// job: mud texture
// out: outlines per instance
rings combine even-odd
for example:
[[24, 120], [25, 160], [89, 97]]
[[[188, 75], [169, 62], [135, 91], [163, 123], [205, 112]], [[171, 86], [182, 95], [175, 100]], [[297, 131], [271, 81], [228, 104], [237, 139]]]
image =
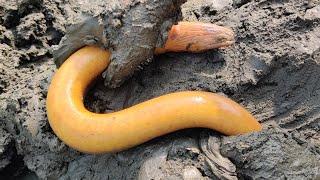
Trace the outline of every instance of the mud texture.
[[[288, 0], [284, 1], [268, 0], [190, 0], [181, 6], [183, 20], [209, 22], [231, 27], [236, 33], [236, 44], [230, 48], [211, 51], [199, 54], [175, 53], [158, 56], [141, 71], [137, 72], [119, 88], [111, 89], [106, 88], [102, 79], [91, 89], [85, 101], [87, 107], [96, 112], [108, 112], [118, 110], [160, 95], [181, 90], [200, 90], [221, 93], [242, 104], [265, 126], [263, 132], [234, 137], [225, 137], [208, 130], [200, 129], [184, 130], [158, 138], [139, 146], [120, 153], [97, 155], [82, 154], [64, 145], [53, 133], [47, 121], [45, 109], [45, 100], [48, 86], [56, 67], [54, 63], [51, 48], [58, 44], [67, 31], [67, 27], [70, 23], [69, 18], [77, 11], [76, 4], [85, 9], [87, 1], [83, 1], [83, 6], [76, 1], [50, 0], [26, 0], [22, 1], [0, 1], [0, 166], [0, 175], [19, 176], [9, 170], [19, 167], [33, 172], [41, 179], [59, 178], [64, 179], [192, 179], [319, 179], [320, 165], [320, 74], [320, 2], [316, 0]], [[106, 7], [102, 4], [95, 7]], [[229, 167], [225, 169], [217, 167]]]
[[168, 29], [179, 19], [180, 5], [186, 0], [127, 0], [113, 1], [109, 2], [100, 0], [86, 3], [81, 0], [70, 3], [73, 11], [69, 11], [67, 22], [71, 22], [68, 26], [70, 29], [60, 43], [55, 49], [54, 53], [57, 65], [60, 65], [72, 53], [79, 48], [89, 44], [97, 44], [110, 50], [111, 52], [111, 63], [103, 74], [105, 81], [105, 85], [111, 87], [118, 87], [137, 70], [144, 64], [149, 63], [152, 59], [155, 47], [163, 47], [166, 39]]

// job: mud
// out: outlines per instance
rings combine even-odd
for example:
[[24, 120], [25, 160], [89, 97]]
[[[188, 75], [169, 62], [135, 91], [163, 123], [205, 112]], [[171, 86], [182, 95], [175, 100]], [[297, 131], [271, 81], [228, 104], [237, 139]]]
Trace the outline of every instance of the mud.
[[136, 71], [141, 68], [141, 64], [145, 64], [151, 61], [155, 46], [163, 47], [164, 43], [167, 38], [167, 31], [179, 19], [180, 5], [186, 0], [173, 0], [153, 1], [153, 0], [113, 1], [106, 3], [103, 1], [84, 2], [80, 0], [70, 3], [72, 11], [69, 11], [67, 21], [70, 29], [54, 51], [55, 58], [58, 65], [62, 64], [67, 57], [76, 50], [86, 45], [97, 44], [110, 50], [111, 52], [111, 63], [103, 74], [105, 81], [105, 85], [111, 87], [118, 87]]
[[[231, 27], [236, 33], [236, 44], [230, 48], [210, 51], [200, 54], [174, 53], [158, 56], [148, 65], [144, 66], [142, 71], [137, 72], [119, 88], [113, 89], [106, 88], [102, 79], [90, 91], [85, 101], [88, 108], [96, 112], [108, 112], [118, 110], [157, 96], [171, 92], [183, 90], [200, 90], [221, 93], [242, 104], [264, 125], [263, 132], [234, 137], [225, 137], [203, 129], [184, 130], [161, 137], [134, 148], [119, 153], [99, 155], [82, 154], [64, 145], [53, 133], [46, 119], [45, 102], [47, 88], [56, 67], [53, 61], [52, 47], [59, 44], [60, 40], [66, 33], [66, 28], [70, 24], [68, 20], [75, 11], [73, 1], [25, 0], [20, 2], [12, 1], [4, 1], [0, 3], [0, 159], [0, 176], [9, 171], [7, 167], [20, 167], [23, 161], [24, 167], [42, 179], [58, 178], [111, 179], [187, 179], [191, 177], [198, 179], [236, 178], [243, 179], [318, 179], [320, 170], [320, 81], [320, 25], [320, 2], [316, 0], [289, 0], [285, 1], [265, 0], [225, 0], [221, 1], [191, 0], [182, 5], [182, 16], [183, 20], [209, 22]], [[221, 172], [220, 166], [229, 167]]]

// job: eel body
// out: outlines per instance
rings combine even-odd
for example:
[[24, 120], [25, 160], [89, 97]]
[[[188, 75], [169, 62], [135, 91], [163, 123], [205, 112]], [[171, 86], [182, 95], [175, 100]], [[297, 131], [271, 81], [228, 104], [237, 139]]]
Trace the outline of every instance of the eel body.
[[[213, 129], [226, 135], [236, 135], [260, 130], [261, 126], [255, 118], [246, 110], [238, 104], [230, 99], [213, 93], [197, 91], [190, 91], [178, 92], [165, 95], [149, 100], [120, 111], [106, 114], [100, 114], [91, 112], [86, 109], [83, 103], [84, 96], [90, 83], [104, 71], [108, 66], [110, 62], [110, 52], [95, 46], [87, 46], [82, 48], [70, 56], [55, 73], [49, 88], [47, 98], [47, 113], [50, 125], [57, 136], [68, 145], [82, 152], [94, 153], [117, 152], [138, 145], [156, 137], [178, 130], [188, 128], [200, 127]], [[165, 52], [170, 51], [170, 46], [162, 48], [157, 52]], [[196, 42], [201, 38], [195, 38], [195, 40], [189, 39], [194, 45], [198, 47]], [[204, 48], [195, 48], [200, 51], [207, 49], [207, 45], [203, 44]], [[184, 35], [179, 37], [179, 32], [176, 38], [186, 37]], [[181, 51], [184, 49], [179, 47], [177, 51]], [[186, 45], [191, 42], [184, 41]], [[167, 43], [171, 41], [169, 36]]]
[[234, 43], [234, 34], [232, 30], [228, 28], [212, 24], [207, 23], [193, 22], [180, 22], [176, 25], [173, 25], [168, 33], [168, 37], [164, 46], [164, 47], [155, 49], [155, 54], [161, 54], [167, 52], [192, 52], [196, 53], [218, 48], [230, 46]]

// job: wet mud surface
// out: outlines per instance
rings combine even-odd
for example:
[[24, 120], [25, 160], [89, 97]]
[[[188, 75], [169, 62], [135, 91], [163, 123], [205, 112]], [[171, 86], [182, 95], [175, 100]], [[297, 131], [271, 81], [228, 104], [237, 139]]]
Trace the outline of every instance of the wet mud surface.
[[[107, 112], [119, 110], [166, 93], [184, 90], [198, 90], [221, 93], [231, 98], [245, 107], [263, 124], [264, 128], [262, 132], [234, 137], [226, 137], [205, 129], [192, 129], [176, 132], [153, 140], [137, 147], [118, 153], [99, 155], [83, 154], [69, 148], [54, 135], [46, 119], [45, 100], [48, 86], [56, 68], [53, 58], [52, 47], [58, 44], [67, 31], [68, 19], [72, 18], [76, 1], [48, 0], [27, 0], [19, 2], [3, 1], [0, 5], [0, 177], [19, 177], [23, 174], [27, 177], [45, 179], [55, 178], [68, 179], [80, 178], [87, 179], [229, 179], [313, 179], [320, 178], [320, 59], [320, 2], [316, 0], [288, 0], [284, 1], [268, 0], [225, 0], [221, 1], [211, 0], [190, 0], [182, 5], [182, 19], [189, 21], [197, 21], [214, 23], [232, 28], [236, 34], [236, 42], [232, 47], [198, 54], [178, 53], [170, 53], [156, 57], [148, 65], [144, 65], [142, 70], [137, 72], [121, 86], [115, 89], [110, 89], [105, 86], [102, 77], [90, 91], [85, 100], [86, 107], [95, 112]], [[86, 6], [87, 1], [83, 1], [82, 6]], [[220, 170], [221, 166], [229, 168]]]

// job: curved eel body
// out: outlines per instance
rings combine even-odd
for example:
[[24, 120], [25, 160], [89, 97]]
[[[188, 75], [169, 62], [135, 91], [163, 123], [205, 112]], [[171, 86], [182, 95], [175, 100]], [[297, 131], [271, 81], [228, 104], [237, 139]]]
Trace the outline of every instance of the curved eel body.
[[68, 145], [82, 152], [93, 153], [116, 152], [138, 145], [156, 137], [178, 130], [188, 128], [199, 127], [210, 128], [227, 135], [236, 135], [260, 130], [261, 126], [251, 114], [238, 104], [227, 98], [213, 93], [203, 92], [195, 92], [189, 91], [173, 93], [161, 96], [144, 102], [120, 111], [106, 114], [99, 114], [88, 111], [83, 104], [83, 98], [89, 85], [109, 64], [110, 52], [93, 46], [88, 46], [79, 50], [70, 56], [63, 64], [55, 74], [49, 88], [47, 98], [47, 113], [50, 125], [58, 137]]

